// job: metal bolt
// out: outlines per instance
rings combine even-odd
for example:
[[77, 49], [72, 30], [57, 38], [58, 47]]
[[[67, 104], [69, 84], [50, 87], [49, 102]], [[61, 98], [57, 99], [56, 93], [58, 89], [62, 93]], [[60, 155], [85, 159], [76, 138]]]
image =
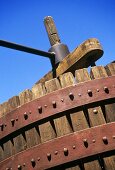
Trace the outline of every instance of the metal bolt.
[[45, 103], [44, 107], [46, 108], [47, 106]]
[[81, 93], [79, 93], [78, 96], [81, 97]]
[[64, 99], [62, 97], [61, 102], [64, 102]]
[[64, 148], [64, 155], [67, 156], [68, 156], [68, 149], [66, 148]]
[[32, 167], [35, 167], [36, 164], [34, 159], [32, 157], [31, 161]]
[[109, 91], [108, 87], [105, 86], [104, 89], [105, 92], [108, 93], [109, 93]]
[[92, 92], [93, 91], [89, 90], [87, 92], [90, 97], [92, 97]]
[[94, 139], [91, 141], [94, 143], [97, 141]]
[[39, 106], [38, 109], [39, 113], [42, 113], [42, 106]]
[[99, 92], [99, 89], [97, 89], [97, 92]]
[[11, 119], [12, 126], [14, 126], [15, 120], [16, 119]]
[[74, 96], [72, 92], [71, 93], [70, 91], [69, 96], [72, 101], [74, 98]]
[[111, 136], [113, 137], [114, 140], [115, 138], [115, 136]]
[[37, 160], [40, 161], [40, 157], [38, 157]]
[[0, 124], [1, 130], [2, 132], [4, 128], [4, 124]]
[[84, 145], [87, 149], [88, 146], [88, 142], [87, 139], [83, 139]]
[[58, 153], [58, 151], [54, 151], [56, 152], [53, 154], [57, 155]]
[[52, 101], [53, 108], [56, 108], [56, 101]]
[[25, 120], [28, 119], [28, 116], [26, 112], [25, 111], [24, 116]]
[[101, 139], [103, 139], [104, 144], [108, 144], [108, 140], [106, 136], [105, 136]]
[[21, 170], [22, 169], [21, 165], [18, 165], [18, 170]]
[[47, 153], [47, 157], [50, 162], [51, 159], [51, 154], [49, 153]]
[[94, 114], [97, 114], [98, 112], [95, 108], [93, 111]]
[[73, 145], [73, 149], [77, 148], [75, 147], [77, 146]]

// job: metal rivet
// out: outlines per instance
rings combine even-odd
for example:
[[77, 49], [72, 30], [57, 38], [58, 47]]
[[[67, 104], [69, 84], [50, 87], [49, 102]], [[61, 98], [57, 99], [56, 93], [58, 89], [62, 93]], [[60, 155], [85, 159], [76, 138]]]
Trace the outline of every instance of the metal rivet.
[[16, 118], [16, 121], [18, 121], [18, 118]]
[[103, 139], [104, 144], [108, 144], [108, 141], [106, 136], [105, 136], [101, 139]]
[[10, 168], [6, 168], [6, 170], [10, 170]]
[[18, 165], [18, 170], [21, 170], [22, 169], [21, 165]]
[[111, 136], [113, 137], [114, 140], [115, 138], [115, 136]]
[[64, 99], [62, 97], [61, 102], [64, 102]]
[[37, 160], [40, 161], [40, 157], [38, 157]]
[[69, 96], [72, 101], [74, 98], [74, 96], [72, 92], [71, 93], [70, 91]]
[[81, 94], [79, 92], [78, 96], [81, 97]]
[[90, 97], [92, 97], [92, 92], [93, 91], [89, 90], [87, 92]]
[[53, 154], [57, 155], [58, 153], [58, 151], [54, 151], [56, 152]]
[[42, 107], [40, 105], [38, 108], [39, 113], [42, 113]]
[[97, 92], [99, 92], [99, 89], [97, 89]]
[[94, 143], [97, 141], [94, 139], [91, 141]]
[[94, 114], [97, 114], [98, 112], [95, 108], [93, 111]]
[[71, 147], [74, 149], [77, 147], [74, 145]]
[[51, 154], [49, 153], [47, 153], [47, 157], [50, 162], [51, 159]]
[[56, 108], [56, 101], [52, 101], [53, 108]]
[[2, 132], [4, 128], [4, 124], [0, 124], [1, 130]]
[[14, 126], [15, 122], [15, 120], [13, 119], [11, 119], [12, 126]]
[[24, 162], [23, 164], [24, 168], [26, 165]]
[[35, 167], [36, 164], [34, 159], [32, 157], [31, 162], [33, 167]]
[[87, 149], [88, 146], [88, 142], [87, 139], [83, 139], [84, 145]]
[[105, 92], [108, 93], [109, 93], [109, 90], [107, 86], [105, 86], [104, 89]]
[[25, 120], [28, 119], [28, 116], [26, 112], [25, 111], [24, 116]]
[[67, 156], [68, 156], [68, 149], [66, 148], [64, 148], [64, 155]]
[[45, 103], [44, 107], [46, 108], [47, 106]]
[[33, 112], [29, 111], [29, 115], [30, 114]]

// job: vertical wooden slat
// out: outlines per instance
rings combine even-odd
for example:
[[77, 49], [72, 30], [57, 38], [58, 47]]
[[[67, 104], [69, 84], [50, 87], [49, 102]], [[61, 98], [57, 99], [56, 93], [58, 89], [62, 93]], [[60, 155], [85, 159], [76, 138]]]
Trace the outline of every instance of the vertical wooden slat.
[[[67, 116], [62, 116], [64, 117], [54, 119], [55, 129], [56, 127], [56, 132], [58, 137], [61, 136], [65, 135], [71, 132], [72, 132], [72, 130], [69, 123], [67, 118], [65, 117]], [[60, 89], [61, 87], [59, 82], [58, 79], [54, 78], [56, 79], [53, 79], [49, 81], [48, 80], [45, 84], [48, 94], [49, 93], [56, 90]]]
[[[86, 81], [90, 81], [91, 80], [87, 70], [85, 67], [84, 69], [80, 69], [75, 71], [75, 74], [76, 80], [78, 83]], [[84, 108], [84, 111], [86, 115], [88, 121], [91, 127], [92, 125], [93, 127], [93, 122], [95, 125], [95, 120], [97, 123], [98, 118], [99, 120], [101, 116], [102, 120], [103, 118], [102, 119], [103, 115], [98, 117], [98, 115], [94, 115], [94, 112], [93, 114], [92, 109], [89, 109], [88, 112], [86, 108]], [[99, 170], [101, 169], [100, 165], [98, 161], [99, 160], [95, 160], [90, 162], [84, 163], [84, 166], [85, 170], [93, 170], [91, 169]], [[92, 108], [98, 110], [99, 113], [100, 109], [99, 107], [95, 107], [97, 108]]]
[[[29, 130], [25, 131], [25, 135], [27, 144], [27, 146], [24, 146], [28, 148], [33, 146], [39, 143], [40, 143], [40, 139], [39, 134], [36, 128], [35, 127]], [[33, 96], [33, 95], [32, 91], [27, 89], [27, 90], [24, 91], [19, 94], [20, 104], [21, 105], [22, 105], [32, 100]], [[31, 109], [30, 112], [31, 114]]]
[[[42, 143], [46, 141], [50, 140], [56, 137], [55, 131], [53, 125], [52, 126], [52, 122], [49, 121], [47, 122], [42, 123], [44, 124], [39, 125], [39, 131], [41, 139], [41, 141]], [[36, 99], [34, 98], [40, 97], [46, 94], [46, 91], [44, 85], [43, 86], [40, 82], [40, 84], [37, 84], [33, 86], [32, 90], [33, 94], [33, 98]], [[47, 100], [46, 102], [46, 108], [47, 106]]]
[[[11, 98], [8, 100], [8, 102], [3, 103], [1, 106], [0, 115], [1, 117], [6, 115], [7, 114], [11, 111], [18, 107], [20, 105], [19, 98], [18, 96], [15, 96]], [[15, 153], [14, 142], [13, 138], [12, 140], [11, 138], [10, 140], [4, 143], [3, 146], [3, 150], [1, 146], [1, 151], [2, 153], [0, 157], [2, 156], [2, 159], [4, 159], [10, 156]]]
[[[92, 67], [91, 72], [91, 76], [94, 80], [95, 79], [103, 77], [107, 77], [108, 76], [104, 67], [100, 66], [95, 66], [97, 67]], [[115, 168], [114, 156], [109, 156], [111, 157], [105, 157], [103, 158], [104, 162], [105, 169], [107, 170], [112, 169], [110, 170], [114, 170]], [[110, 115], [109, 105], [106, 105], [105, 108], [107, 109], [106, 114], [106, 116], [105, 116], [108, 123], [109, 113]], [[106, 123], [102, 121], [102, 125], [104, 123]], [[111, 113], [111, 117], [114, 117], [112, 115]]]

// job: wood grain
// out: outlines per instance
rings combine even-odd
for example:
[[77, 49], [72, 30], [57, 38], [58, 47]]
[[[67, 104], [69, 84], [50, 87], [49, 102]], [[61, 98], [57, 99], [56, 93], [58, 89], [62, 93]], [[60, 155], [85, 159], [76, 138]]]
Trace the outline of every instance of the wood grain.
[[55, 68], [55, 70], [53, 70], [48, 73], [42, 78], [37, 82], [36, 83], [36, 84], [40, 83], [44, 83], [49, 80], [56, 77], [60, 77], [58, 76], [66, 72], [70, 72], [74, 73], [75, 70], [90, 66], [90, 65], [96, 61], [103, 55], [103, 51], [101, 46], [98, 40], [94, 38], [87, 40], [78, 46], [73, 52], [68, 55], [59, 63], [58, 67]]
[[[100, 107], [93, 108], [93, 109], [91, 108], [90, 107], [87, 111], [87, 109], [85, 106], [84, 111], [86, 116], [89, 124], [91, 126], [89, 127], [95, 126], [95, 121], [98, 122], [97, 120], [100, 119], [100, 116], [104, 122], [103, 117], [103, 116], [102, 114], [100, 110]], [[90, 76], [86, 68], [83, 69], [77, 70], [76, 69], [75, 74], [76, 80], [78, 83], [86, 81], [91, 81]], [[84, 162], [84, 166], [85, 170], [91, 170], [93, 169], [97, 170], [101, 170], [101, 167], [98, 161], [98, 157], [97, 160], [94, 160], [89, 162], [85, 162], [83, 161]], [[95, 116], [93, 112], [92, 111], [94, 108], [95, 109], [99, 111], [100, 111], [100, 114]]]
[[[108, 76], [104, 67], [102, 66], [95, 66], [97, 67], [92, 67], [91, 72], [91, 77], [94, 79], [103, 77], [107, 77]], [[115, 161], [114, 156], [109, 156], [111, 157], [105, 157], [103, 158], [104, 162], [103, 167], [104, 165], [105, 170], [109, 170], [108, 169], [114, 170], [115, 168]], [[107, 123], [108, 121], [109, 114], [111, 114], [110, 118], [111, 117], [113, 117], [111, 113], [109, 109], [109, 105], [105, 105], [105, 107], [107, 110], [106, 109], [106, 114], [105, 116]], [[101, 121], [99, 122], [103, 124], [104, 123], [105, 123], [105, 121], [103, 122], [103, 120], [102, 119], [98, 120]], [[112, 112], [113, 113], [115, 110]]]

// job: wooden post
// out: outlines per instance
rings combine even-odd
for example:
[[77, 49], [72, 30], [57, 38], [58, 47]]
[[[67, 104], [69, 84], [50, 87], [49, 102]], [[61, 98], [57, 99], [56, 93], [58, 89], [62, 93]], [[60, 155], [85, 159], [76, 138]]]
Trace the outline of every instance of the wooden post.
[[49, 39], [51, 46], [56, 45], [54, 44], [60, 43], [60, 39], [58, 35], [57, 30], [52, 17], [51, 16], [47, 16], [46, 18], [45, 16], [44, 22], [46, 29]]

